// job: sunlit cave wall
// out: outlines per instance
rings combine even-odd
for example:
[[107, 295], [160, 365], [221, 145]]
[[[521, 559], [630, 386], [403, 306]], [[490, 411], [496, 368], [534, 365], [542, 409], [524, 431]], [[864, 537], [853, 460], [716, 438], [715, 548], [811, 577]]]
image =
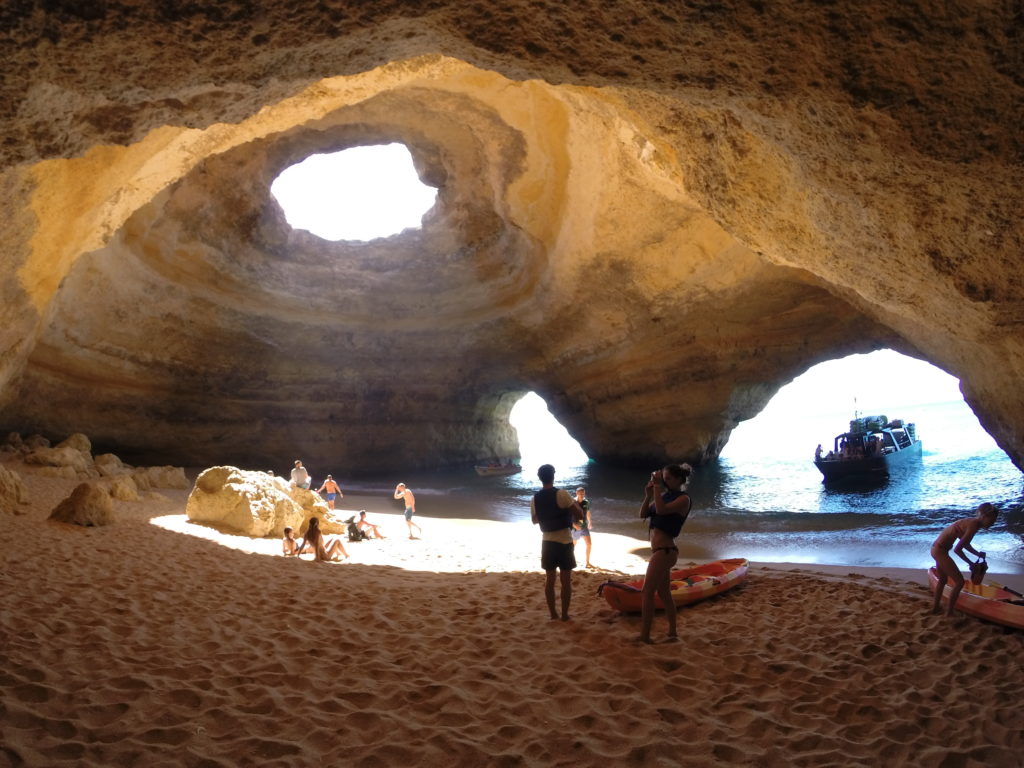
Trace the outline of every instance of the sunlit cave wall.
[[[818, 361], [886, 345], [930, 360], [957, 376], [981, 421], [1018, 463], [1023, 453], [1020, 310], [1022, 91], [1012, 9], [925, 4], [912, 13], [890, 5], [761, 7], [746, 3], [608, 6], [585, 2], [548, 7], [447, 4], [259, 8], [193, 3], [188, 8], [56, 5], [56, 12], [3, 10], [6, 29], [1, 190], [10, 212], [0, 224], [0, 268], [5, 270], [0, 318], [0, 427], [60, 435], [80, 428], [102, 443], [183, 463], [237, 459], [258, 463], [312, 450], [370, 469], [390, 460], [420, 465], [454, 463], [496, 453], [513, 439], [497, 403], [510, 392], [539, 391], [591, 456], [620, 461], [713, 457], [735, 424], [756, 414], [779, 386]], [[358, 251], [289, 231], [266, 189], [279, 169], [309, 153], [385, 139], [408, 143], [424, 181], [440, 187], [439, 203], [420, 230]]]

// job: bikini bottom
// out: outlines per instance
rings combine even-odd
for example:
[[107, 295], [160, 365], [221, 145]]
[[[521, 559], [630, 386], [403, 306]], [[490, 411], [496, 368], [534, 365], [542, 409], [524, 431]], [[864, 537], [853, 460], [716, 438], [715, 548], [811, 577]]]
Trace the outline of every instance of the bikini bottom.
[[678, 552], [678, 546], [666, 546], [662, 547], [652, 548], [652, 553], [663, 551], [667, 553], [674, 551]]

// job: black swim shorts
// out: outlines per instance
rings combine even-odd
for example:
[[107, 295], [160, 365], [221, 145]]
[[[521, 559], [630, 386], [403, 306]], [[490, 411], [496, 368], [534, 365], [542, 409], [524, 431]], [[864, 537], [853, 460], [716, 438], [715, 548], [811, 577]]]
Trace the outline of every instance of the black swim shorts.
[[543, 540], [542, 544], [541, 563], [543, 570], [548, 571], [556, 569], [569, 570], [574, 569], [577, 565], [574, 554], [573, 544]]

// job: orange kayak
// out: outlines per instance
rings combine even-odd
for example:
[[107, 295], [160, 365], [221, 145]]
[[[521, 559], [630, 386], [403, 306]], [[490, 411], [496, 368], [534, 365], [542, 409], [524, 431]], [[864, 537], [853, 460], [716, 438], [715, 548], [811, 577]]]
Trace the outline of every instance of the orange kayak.
[[[966, 614], [1018, 629], [1024, 629], [1024, 600], [1017, 595], [1001, 587], [990, 584], [974, 585], [968, 580], [958, 598], [956, 608]], [[930, 588], [934, 592], [939, 579], [935, 568], [931, 567], [928, 572]], [[943, 602], [947, 603], [952, 588], [948, 581], [944, 588]]]
[[[737, 586], [746, 579], [749, 567], [748, 560], [741, 558], [719, 560], [670, 572], [673, 601], [677, 607], [708, 598]], [[641, 594], [644, 578], [628, 582], [606, 581], [599, 586], [598, 594], [602, 595], [613, 609], [625, 612], [641, 612]], [[664, 608], [660, 596], [655, 595], [655, 605], [658, 610]]]

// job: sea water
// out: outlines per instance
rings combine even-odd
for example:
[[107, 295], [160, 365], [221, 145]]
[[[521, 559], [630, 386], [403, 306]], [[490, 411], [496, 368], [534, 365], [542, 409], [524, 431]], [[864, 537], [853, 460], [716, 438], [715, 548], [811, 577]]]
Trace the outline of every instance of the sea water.
[[[832, 488], [825, 486], [812, 461], [815, 446], [821, 443], [827, 452], [835, 435], [847, 429], [852, 412], [821, 413], [812, 419], [757, 419], [740, 426], [718, 461], [695, 469], [690, 488], [694, 508], [679, 540], [681, 556], [692, 559], [743, 557], [757, 561], [916, 568], [928, 567], [930, 544], [945, 525], [968, 515], [983, 501], [995, 503], [1003, 511], [995, 527], [976, 536], [973, 546], [987, 553], [991, 571], [1024, 573], [1024, 477], [981, 426], [963, 400], [902, 408], [886, 415], [914, 422], [923, 447], [922, 456], [880, 482]], [[561, 465], [557, 457], [538, 452], [523, 457], [523, 472], [512, 476], [478, 477], [472, 467], [441, 472], [411, 473], [393, 479], [406, 482], [416, 494], [419, 516], [463, 517], [529, 525], [530, 499], [539, 486], [535, 470], [542, 462], [556, 465], [556, 485], [571, 490], [585, 485], [594, 520], [593, 561], [600, 566], [600, 533], [609, 532], [632, 537], [642, 550], [648, 532], [636, 514], [650, 470], [626, 469], [591, 461]], [[390, 497], [394, 486], [353, 480], [345, 489]]]

